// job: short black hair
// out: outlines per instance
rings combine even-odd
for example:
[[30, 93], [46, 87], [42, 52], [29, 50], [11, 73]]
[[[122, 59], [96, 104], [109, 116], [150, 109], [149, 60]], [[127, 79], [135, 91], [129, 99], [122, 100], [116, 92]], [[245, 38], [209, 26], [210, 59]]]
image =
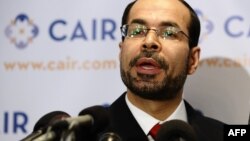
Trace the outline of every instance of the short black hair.
[[[189, 43], [189, 47], [191, 48], [197, 46], [199, 41], [200, 31], [200, 21], [198, 17], [198, 16], [195, 11], [187, 2], [183, 0], [178, 0], [183, 4], [184, 4], [185, 7], [187, 7], [190, 13], [190, 15], [191, 19], [189, 24], [187, 28], [188, 28]], [[131, 9], [136, 2], [137, 0], [134, 1], [128, 4], [124, 11], [122, 18], [122, 23], [121, 23], [122, 25], [127, 24], [128, 20], [129, 13]], [[122, 40], [124, 40], [124, 37], [122, 37]]]

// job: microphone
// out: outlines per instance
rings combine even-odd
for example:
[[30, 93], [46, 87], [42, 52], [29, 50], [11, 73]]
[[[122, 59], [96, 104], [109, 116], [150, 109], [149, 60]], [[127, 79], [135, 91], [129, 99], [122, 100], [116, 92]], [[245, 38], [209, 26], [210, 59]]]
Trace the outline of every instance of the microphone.
[[79, 126], [91, 128], [91, 130], [96, 131], [94, 132], [99, 131], [105, 128], [109, 123], [109, 115], [107, 110], [105, 107], [101, 106], [97, 105], [99, 106], [95, 106], [89, 107], [85, 109], [80, 112], [78, 117], [68, 118], [58, 121], [53, 124], [52, 123], [52, 128], [67, 127], [68, 127], [71, 129], [79, 127]]
[[40, 136], [46, 132], [47, 128], [55, 122], [55, 121], [70, 117], [70, 115], [64, 112], [60, 111], [55, 111], [48, 113], [40, 118], [35, 125], [33, 129], [33, 132], [32, 133], [21, 140], [19, 141], [31, 141], [36, 138]]
[[197, 136], [193, 128], [187, 123], [183, 121], [179, 120], [171, 120], [162, 124], [161, 127], [158, 132], [156, 136], [156, 141], [175, 141], [177, 139], [182, 138], [186, 141], [198, 141]]
[[[94, 107], [89, 107], [85, 109], [80, 112], [78, 117], [70, 118], [68, 118], [55, 122], [51, 126], [51, 131], [37, 138], [37, 139], [33, 141], [37, 141], [52, 140], [61, 136], [61, 139], [65, 140], [69, 138], [71, 139], [80, 138], [86, 139], [91, 137], [91, 138], [95, 137], [95, 134], [104, 129], [109, 123], [109, 115], [107, 111], [104, 107], [100, 106], [92, 106]], [[66, 131], [62, 134], [62, 132], [58, 132], [60, 133], [59, 135], [57, 130], [62, 130]]]
[[122, 141], [121, 137], [117, 134], [113, 132], [108, 132], [103, 134], [99, 137], [98, 141]]
[[79, 116], [85, 115], [86, 117], [87, 115], [92, 117], [92, 118], [91, 122], [92, 126], [91, 128], [92, 132], [99, 132], [105, 129], [108, 125], [110, 121], [110, 114], [108, 112], [107, 108], [106, 108], [102, 106], [97, 105], [95, 106], [89, 107], [83, 110], [79, 113]]
[[78, 127], [78, 128], [75, 129], [76, 138], [79, 140], [96, 140], [98, 136], [98, 134], [102, 132], [108, 125], [110, 122], [110, 115], [108, 112], [107, 108], [104, 107], [99, 105], [94, 106], [90, 107], [89, 107], [83, 110], [79, 113], [79, 117], [85, 116], [89, 116], [90, 117], [85, 123], [83, 127], [80, 123]]

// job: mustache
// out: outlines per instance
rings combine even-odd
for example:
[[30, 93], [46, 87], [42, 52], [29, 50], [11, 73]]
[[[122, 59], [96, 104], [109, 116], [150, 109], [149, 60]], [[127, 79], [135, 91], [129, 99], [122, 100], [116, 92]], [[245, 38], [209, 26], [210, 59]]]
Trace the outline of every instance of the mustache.
[[160, 66], [160, 67], [164, 69], [168, 69], [169, 68], [169, 64], [166, 62], [164, 58], [160, 57], [159, 56], [155, 51], [149, 51], [145, 50], [143, 51], [138, 55], [130, 61], [129, 66], [132, 67], [136, 65], [137, 61], [141, 58], [145, 57], [147, 58], [151, 58], [155, 60]]

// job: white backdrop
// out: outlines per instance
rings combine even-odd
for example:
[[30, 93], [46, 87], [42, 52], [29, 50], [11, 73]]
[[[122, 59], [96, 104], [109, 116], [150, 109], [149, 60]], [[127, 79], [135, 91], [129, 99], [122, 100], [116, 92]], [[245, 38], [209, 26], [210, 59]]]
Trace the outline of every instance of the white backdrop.
[[[90, 105], [109, 104], [126, 90], [120, 79], [118, 55], [119, 51], [120, 32], [119, 30], [122, 13], [125, 7], [131, 0], [107, 0], [103, 1], [97, 0], [51, 0], [22, 1], [14, 0], [0, 0], [0, 7], [0, 96], [0, 140], [6, 141], [19, 140], [31, 132], [36, 121], [46, 113], [57, 110], [62, 110], [75, 117], [83, 109]], [[195, 8], [202, 22], [202, 31], [200, 43], [202, 50], [200, 67], [196, 74], [188, 78], [188, 82], [185, 88], [185, 98], [192, 103], [195, 108], [201, 110], [204, 114], [231, 124], [247, 124], [250, 108], [250, 40], [250, 25], [249, 8], [250, 2], [246, 0], [237, 1], [233, 0], [207, 1], [187, 0]]]

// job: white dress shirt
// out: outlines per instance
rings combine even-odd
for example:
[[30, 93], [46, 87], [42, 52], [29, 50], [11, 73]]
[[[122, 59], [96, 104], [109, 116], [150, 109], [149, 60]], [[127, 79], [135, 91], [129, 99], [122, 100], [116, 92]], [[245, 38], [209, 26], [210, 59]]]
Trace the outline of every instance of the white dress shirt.
[[[126, 94], [126, 99], [125, 99], [128, 106], [131, 112], [142, 129], [146, 135], [148, 134], [151, 129], [155, 124], [159, 123], [161, 124], [165, 122], [174, 119], [178, 119], [187, 122], [187, 115], [185, 106], [184, 101], [185, 100], [182, 100], [174, 112], [166, 119], [162, 121], [158, 120], [153, 117], [135, 106], [131, 103]], [[149, 141], [153, 141], [152, 137], [148, 135]]]

